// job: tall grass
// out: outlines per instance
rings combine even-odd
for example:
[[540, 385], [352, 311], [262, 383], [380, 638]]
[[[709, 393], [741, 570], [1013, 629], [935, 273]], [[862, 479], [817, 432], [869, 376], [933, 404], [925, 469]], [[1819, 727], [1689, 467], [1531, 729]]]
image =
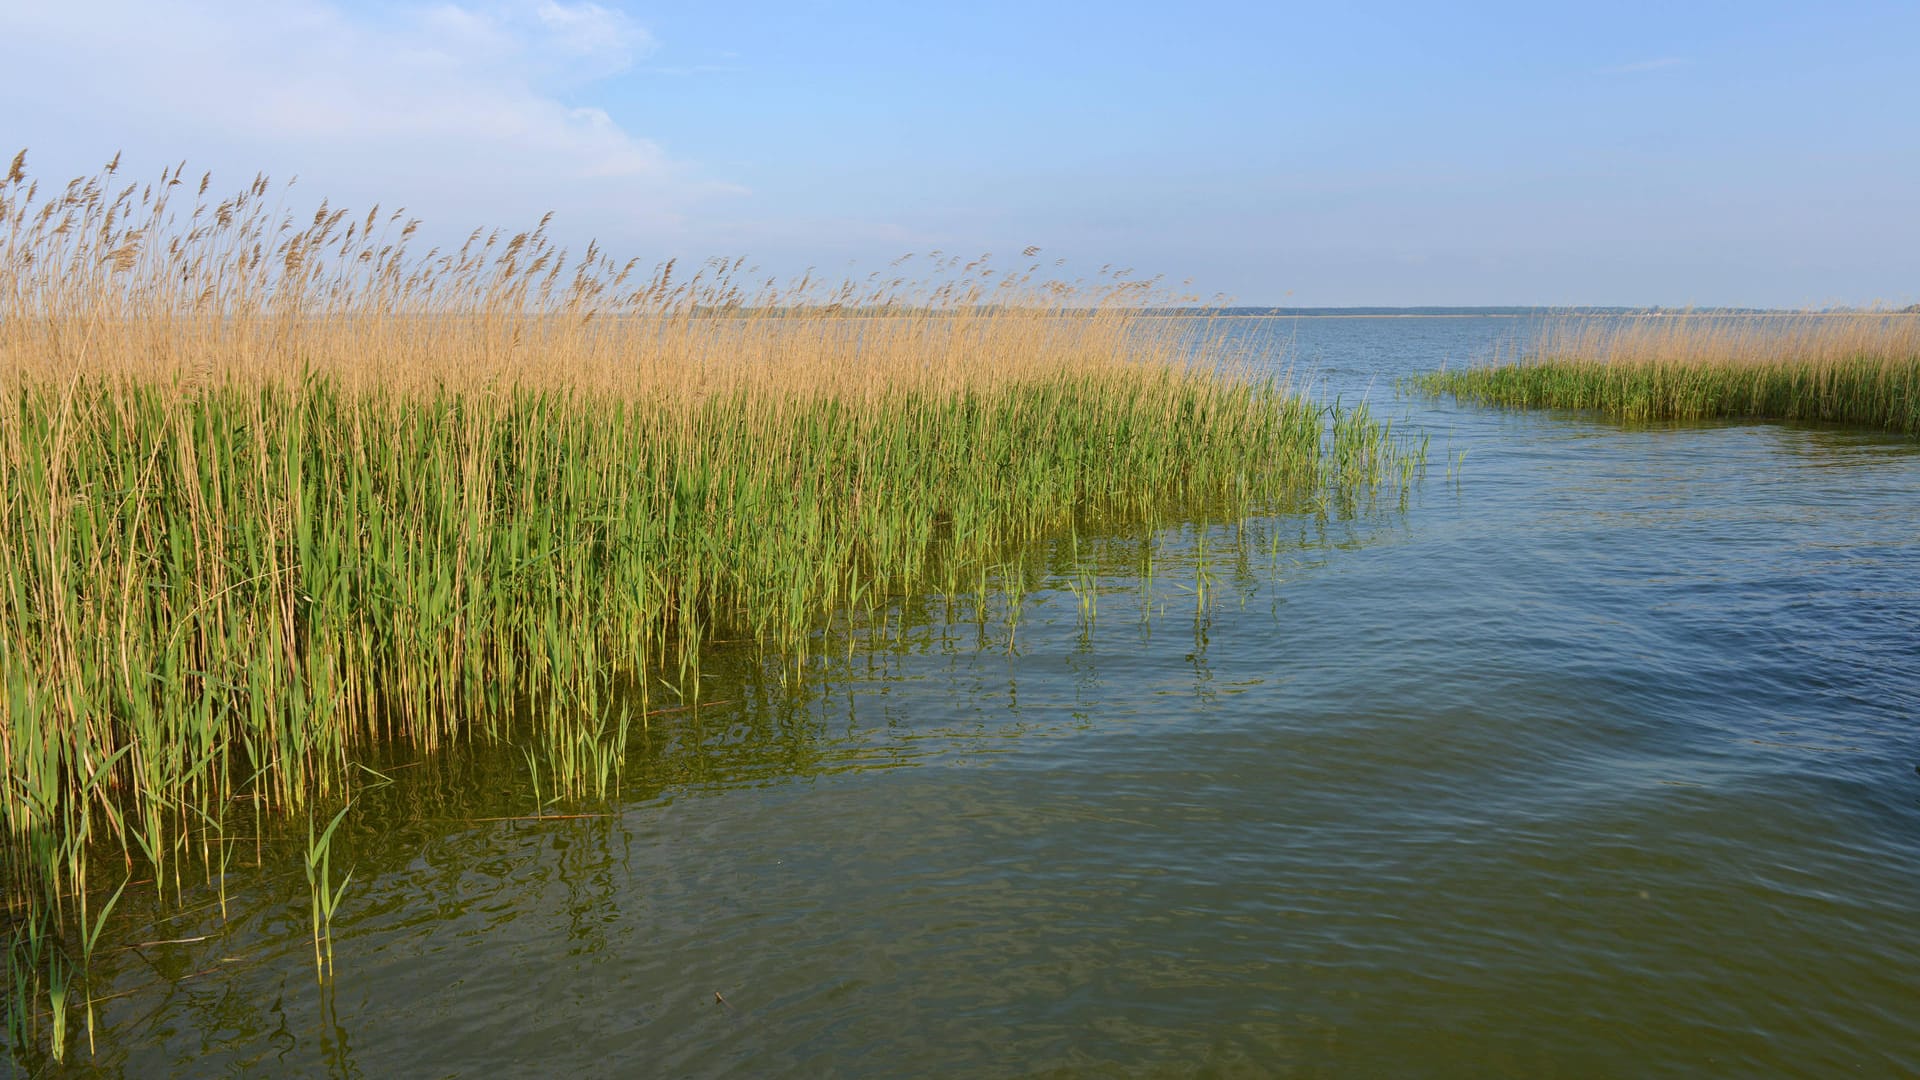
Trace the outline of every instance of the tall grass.
[[1862, 313], [1818, 316], [1672, 316], [1578, 320], [1551, 325], [1528, 355], [1502, 363], [1426, 375], [1418, 382], [1428, 390], [1495, 405], [1596, 410], [1628, 421], [1723, 418], [1830, 421], [1920, 436], [1920, 315]]
[[691, 274], [560, 250], [541, 227], [517, 234], [475, 232], [458, 250], [414, 251], [415, 224], [396, 211], [281, 210], [289, 193], [262, 178], [224, 198], [173, 168], [147, 183], [106, 171], [43, 193], [17, 157], [0, 188], [0, 747], [6, 762], [0, 836], [15, 972], [39, 971], [62, 1039], [67, 997], [105, 914], [97, 898], [130, 880], [178, 896], [193, 852], [209, 878], [226, 865], [226, 809], [305, 811], [346, 799], [355, 754], [383, 739], [430, 749], [466, 738], [524, 739], [536, 782], [571, 795], [617, 786], [629, 719], [614, 691], [682, 682], [713, 635], [748, 636], [797, 657], [830, 613], [926, 587], [951, 589], [999, 551], [1077, 522], [1150, 520], [1200, 505], [1233, 513], [1347, 497], [1407, 473], [1398, 445], [1367, 416], [1316, 408], [1272, 380], [1223, 371], [1203, 324], [1155, 317], [1152, 285], [1111, 279], [1084, 286], [937, 257], [919, 280], [754, 282], [742, 262], [710, 262]]

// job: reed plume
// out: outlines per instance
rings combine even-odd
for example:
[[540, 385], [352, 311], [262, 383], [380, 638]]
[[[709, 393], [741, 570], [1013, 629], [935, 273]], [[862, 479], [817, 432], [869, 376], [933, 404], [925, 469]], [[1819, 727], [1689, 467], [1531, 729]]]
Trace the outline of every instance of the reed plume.
[[40, 970], [64, 995], [77, 927], [98, 925], [96, 868], [148, 866], [155, 890], [181, 891], [181, 865], [238, 798], [285, 811], [344, 801], [354, 754], [382, 739], [430, 750], [461, 738], [524, 739], [538, 781], [573, 796], [616, 786], [627, 726], [615, 690], [681, 679], [716, 632], [752, 637], [780, 656], [804, 656], [833, 611], [954, 584], [1007, 548], [1074, 524], [1147, 521], [1200, 506], [1243, 513], [1367, 489], [1394, 473], [1397, 446], [1366, 416], [1324, 412], [1272, 381], [1220, 368], [1226, 346], [1202, 321], [1160, 318], [1161, 289], [1119, 276], [1078, 284], [940, 255], [914, 261], [926, 268], [840, 282], [762, 280], [740, 259], [641, 267], [590, 246], [577, 257], [550, 239], [547, 219], [525, 232], [475, 231], [457, 248], [416, 251], [418, 223], [400, 209], [290, 211], [266, 176], [224, 197], [177, 165], [139, 182], [108, 168], [43, 193], [17, 155], [0, 190], [0, 753], [6, 759], [0, 842], [14, 935], [16, 1002], [34, 997]]

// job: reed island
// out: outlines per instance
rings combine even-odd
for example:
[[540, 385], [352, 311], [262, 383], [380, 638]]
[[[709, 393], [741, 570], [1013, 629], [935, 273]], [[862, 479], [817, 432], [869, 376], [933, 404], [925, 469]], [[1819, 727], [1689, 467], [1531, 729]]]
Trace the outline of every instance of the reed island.
[[1414, 381], [1428, 391], [1493, 405], [1591, 410], [1628, 422], [1716, 419], [1824, 421], [1920, 436], [1920, 314], [1910, 311], [1790, 315], [1670, 315], [1566, 320], [1549, 327], [1527, 354], [1484, 365], [1432, 373]]

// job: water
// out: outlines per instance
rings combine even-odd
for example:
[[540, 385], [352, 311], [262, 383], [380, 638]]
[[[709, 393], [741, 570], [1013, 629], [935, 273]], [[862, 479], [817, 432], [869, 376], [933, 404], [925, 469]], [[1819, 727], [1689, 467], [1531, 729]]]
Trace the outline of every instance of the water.
[[1920, 738], [1920, 444], [1866, 433], [1773, 425], [1619, 426], [1564, 414], [1504, 412], [1394, 396], [1394, 376], [1483, 355], [1528, 324], [1504, 318], [1246, 320], [1234, 332], [1290, 344], [1295, 377], [1349, 403], [1361, 397], [1432, 441], [1429, 475], [1409, 503], [1342, 520], [1276, 519], [1242, 531], [1199, 524], [1097, 543], [1099, 598], [1089, 626], [1064, 549], [1035, 552], [1022, 609], [908, 602], [788, 680], [743, 646], [712, 658], [701, 710], [657, 715], [632, 755], [623, 796], [605, 816], [526, 822], [535, 801], [519, 757], [483, 748], [391, 764], [394, 783], [365, 793], [334, 856], [356, 872], [335, 927], [337, 979], [315, 985], [302, 872], [285, 844], [242, 848], [222, 921], [214, 892], [188, 884], [188, 910], [128, 894], [123, 941], [152, 943], [110, 954], [94, 1069], [133, 1075], [264, 1071], [366, 1075], [1738, 1075], [1920, 1072]]

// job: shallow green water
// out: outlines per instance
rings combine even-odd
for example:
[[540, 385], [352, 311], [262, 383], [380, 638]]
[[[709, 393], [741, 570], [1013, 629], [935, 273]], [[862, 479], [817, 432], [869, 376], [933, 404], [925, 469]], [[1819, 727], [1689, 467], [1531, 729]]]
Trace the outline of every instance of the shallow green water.
[[364, 793], [333, 856], [356, 873], [335, 926], [337, 978], [317, 986], [298, 854], [282, 842], [239, 850], [222, 920], [214, 890], [188, 881], [186, 910], [130, 891], [106, 961], [97, 1048], [68, 1064], [111, 1074], [600, 1075], [1895, 1075], [1920, 1071], [1920, 444], [1873, 435], [1765, 425], [1625, 429], [1567, 415], [1502, 413], [1391, 397], [1393, 375], [1475, 355], [1518, 326], [1499, 319], [1249, 321], [1243, 332], [1286, 338], [1321, 394], [1370, 398], [1433, 439], [1431, 471], [1409, 505], [1326, 522], [1303, 518], [1105, 538], [1086, 553], [1098, 568], [1096, 618], [1086, 620], [1064, 546], [1033, 552], [1017, 622], [1005, 602], [912, 602], [828, 645], [800, 679], [738, 644], [706, 661], [702, 708], [655, 715], [628, 763], [621, 799], [566, 820], [523, 820], [536, 801], [518, 752], [482, 746], [381, 765], [395, 782]]

